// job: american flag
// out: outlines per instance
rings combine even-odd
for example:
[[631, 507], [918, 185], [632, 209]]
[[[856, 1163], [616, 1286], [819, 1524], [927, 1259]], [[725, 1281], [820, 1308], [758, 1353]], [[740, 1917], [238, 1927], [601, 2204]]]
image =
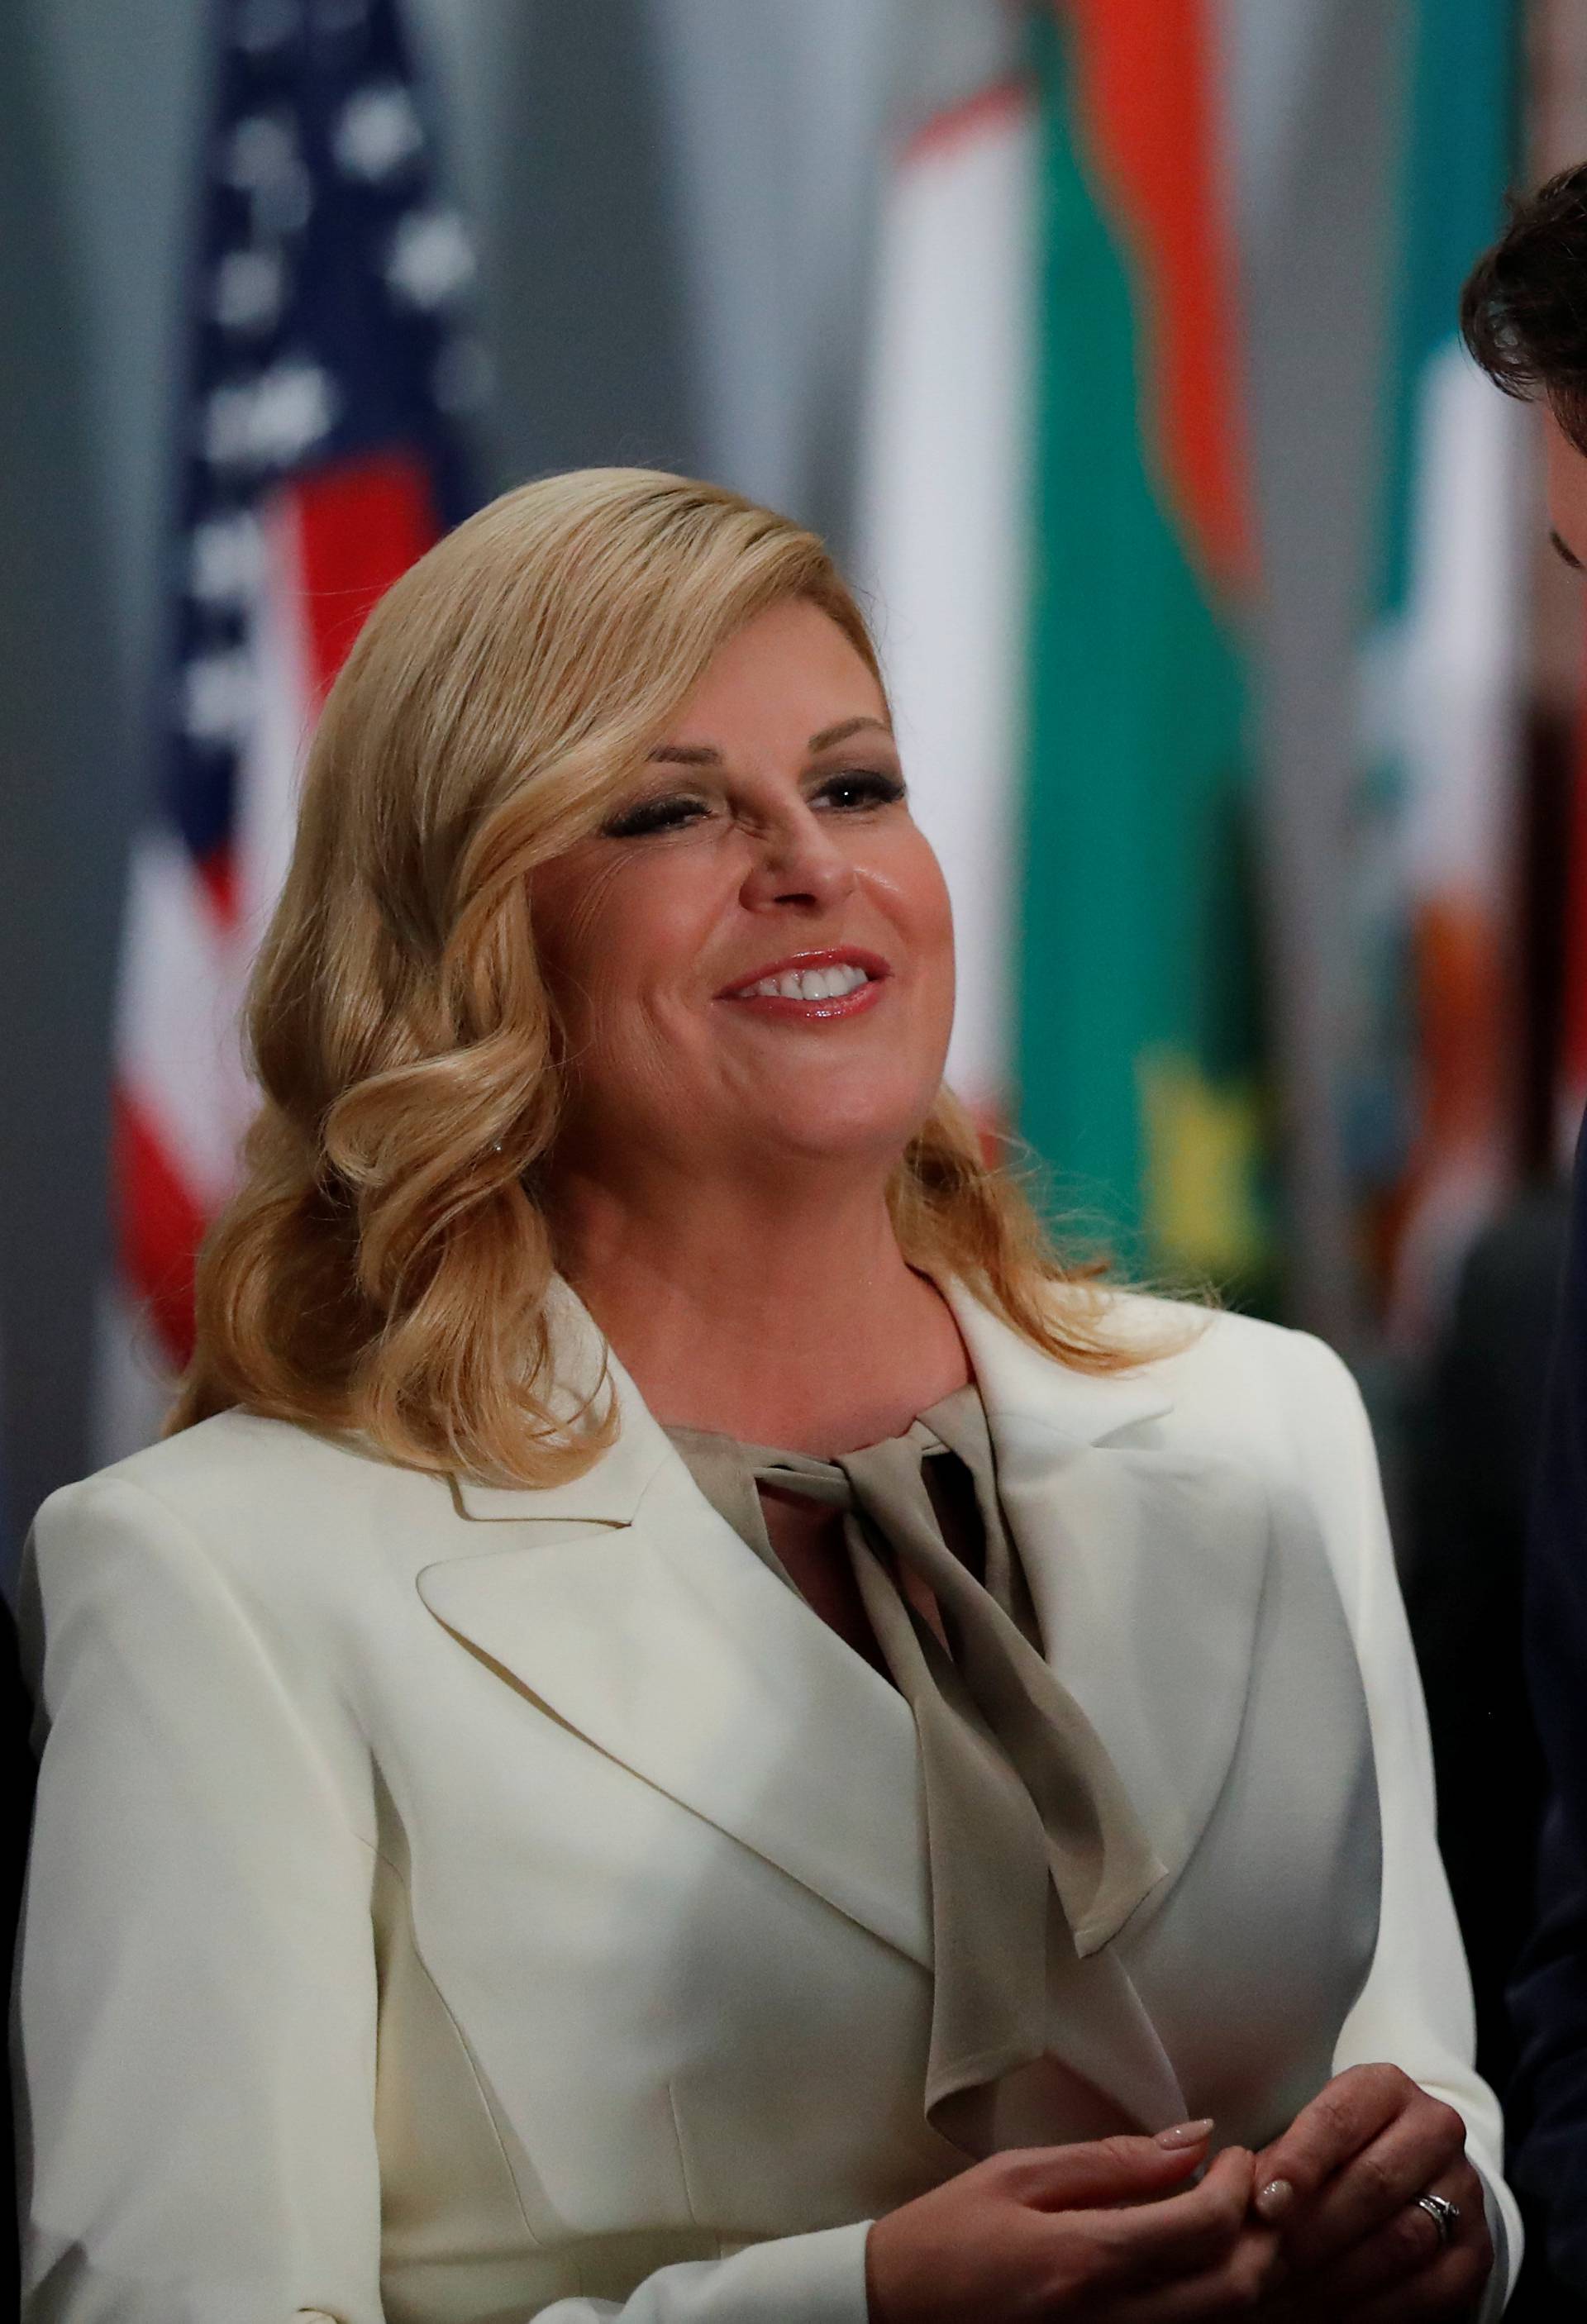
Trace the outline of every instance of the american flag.
[[217, 0], [213, 32], [217, 95], [206, 151], [168, 579], [169, 617], [158, 717], [159, 778], [153, 815], [133, 848], [125, 932], [112, 1135], [117, 1281], [107, 1303], [97, 1432], [105, 1459], [144, 1442], [191, 1343], [193, 1259], [201, 1233], [234, 1185], [238, 1137], [253, 1108], [236, 1031], [245, 974], [285, 871], [301, 755], [319, 705], [374, 599], [469, 506], [457, 423], [484, 392], [484, 357], [468, 326], [475, 256], [463, 219], [437, 193], [431, 138], [393, 0]]

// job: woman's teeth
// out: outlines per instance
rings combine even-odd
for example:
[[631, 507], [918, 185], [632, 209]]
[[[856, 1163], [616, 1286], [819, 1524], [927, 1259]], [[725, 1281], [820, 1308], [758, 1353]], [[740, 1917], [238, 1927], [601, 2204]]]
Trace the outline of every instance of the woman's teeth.
[[847, 995], [869, 981], [866, 971], [857, 965], [851, 964], [822, 969], [790, 972], [765, 978], [743, 989], [740, 997], [778, 997], [811, 1001], [828, 1000]]

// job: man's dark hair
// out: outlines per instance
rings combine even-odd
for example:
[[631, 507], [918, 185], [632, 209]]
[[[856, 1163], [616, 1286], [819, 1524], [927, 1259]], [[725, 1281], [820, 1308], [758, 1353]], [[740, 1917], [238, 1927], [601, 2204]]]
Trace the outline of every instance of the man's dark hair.
[[1463, 288], [1460, 320], [1464, 341], [1476, 362], [1507, 392], [1527, 401], [1542, 396], [1573, 444], [1587, 452], [1587, 162], [1563, 171], [1529, 196], [1513, 200], [1508, 230], [1475, 265]]

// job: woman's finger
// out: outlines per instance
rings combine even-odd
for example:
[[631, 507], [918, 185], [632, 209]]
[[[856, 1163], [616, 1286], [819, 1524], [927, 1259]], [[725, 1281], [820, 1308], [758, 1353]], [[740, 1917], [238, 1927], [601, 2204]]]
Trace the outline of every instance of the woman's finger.
[[[1298, 2205], [1282, 2224], [1287, 2256], [1298, 2270], [1316, 2268], [1381, 2229], [1400, 2221], [1407, 2208], [1453, 2168], [1463, 2154], [1464, 2126], [1456, 2111], [1418, 2092], [1418, 2098], [1324, 2181], [1312, 2200]], [[1424, 2212], [1416, 2215], [1429, 2230], [1433, 2224]]]
[[1255, 2314], [1265, 2318], [1274, 2313], [1266, 2298], [1282, 2273], [1282, 2261], [1276, 2234], [1249, 2221], [1232, 2246], [1205, 2269], [1120, 2296], [1109, 2308], [1110, 2324], [1228, 2324], [1232, 2317]]
[[1248, 2227], [1253, 2184], [1253, 2159], [1248, 2150], [1230, 2147], [1214, 2158], [1200, 2184], [1168, 2198], [1107, 2214], [1093, 2222], [1093, 2235], [1112, 2254], [1118, 2280], [1126, 2284], [1147, 2283], [1198, 2273], [1218, 2263], [1234, 2247]]
[[1032, 2209], [1055, 2212], [1139, 2201], [1170, 2193], [1204, 2162], [1213, 2125], [1206, 2119], [1183, 2124], [1155, 2136], [1117, 2136], [1064, 2146], [1010, 2150], [983, 2166], [1014, 2199]]
[[1298, 2207], [1310, 2201], [1326, 2179], [1370, 2143], [1421, 2092], [1399, 2070], [1387, 2064], [1353, 2068], [1334, 2078], [1300, 2113], [1287, 2130], [1259, 2157], [1256, 2209], [1270, 2225], [1283, 2223]]
[[1360, 2244], [1323, 2266], [1292, 2278], [1289, 2312], [1302, 2324], [1334, 2324], [1342, 2316], [1355, 2320], [1373, 2301], [1417, 2283], [1425, 2274], [1440, 2270], [1446, 2255], [1458, 2250], [1472, 2261], [1480, 2282], [1492, 2264], [1492, 2254], [1480, 2181], [1469, 2165], [1463, 2163], [1424, 2190], [1455, 2204], [1461, 2216], [1451, 2237], [1442, 2236], [1437, 2222], [1413, 2199]]
[[[1492, 2264], [1492, 2254], [1485, 2240], [1481, 2247], [1465, 2245], [1451, 2246], [1418, 2274], [1368, 2295], [1344, 2311], [1352, 2324], [1468, 2324], [1480, 2299]], [[1341, 2310], [1318, 2307], [1297, 2310], [1307, 2324], [1339, 2324]]]

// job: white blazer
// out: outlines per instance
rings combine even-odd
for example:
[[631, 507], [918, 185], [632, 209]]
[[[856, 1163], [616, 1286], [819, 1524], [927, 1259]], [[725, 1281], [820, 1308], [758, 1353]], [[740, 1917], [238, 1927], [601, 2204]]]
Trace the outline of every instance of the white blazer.
[[[864, 2324], [865, 2223], [964, 2166], [922, 2116], [931, 1931], [916, 1740], [904, 1701], [753, 1556], [711, 1508], [618, 1366], [621, 1438], [586, 1475], [555, 1490], [504, 1489], [411, 1473], [293, 1426], [231, 1412], [51, 1497], [25, 1563], [23, 1616], [47, 1729], [17, 1995], [28, 2302], [39, 2324]], [[1271, 2137], [1333, 2070], [1389, 2059], [1462, 2112], [1501, 2250], [1486, 2312], [1498, 2313], [1520, 2253], [1493, 2098], [1473, 2072], [1470, 1989], [1434, 1837], [1429, 1748], [1364, 1416], [1344, 1368], [1316, 1341], [1230, 1315], [1135, 1373], [1095, 1378], [1055, 1364], [950, 1286], [988, 1414], [1003, 1497], [1055, 1667], [1095, 1723], [1172, 1877], [1064, 1997], [1044, 2135], [1058, 2139], [1213, 2113], [1224, 2140]], [[558, 1339], [575, 1370], [595, 1356], [595, 1327], [567, 1294]], [[1185, 1313], [1129, 1298], [1119, 1323], [1158, 1334]]]

